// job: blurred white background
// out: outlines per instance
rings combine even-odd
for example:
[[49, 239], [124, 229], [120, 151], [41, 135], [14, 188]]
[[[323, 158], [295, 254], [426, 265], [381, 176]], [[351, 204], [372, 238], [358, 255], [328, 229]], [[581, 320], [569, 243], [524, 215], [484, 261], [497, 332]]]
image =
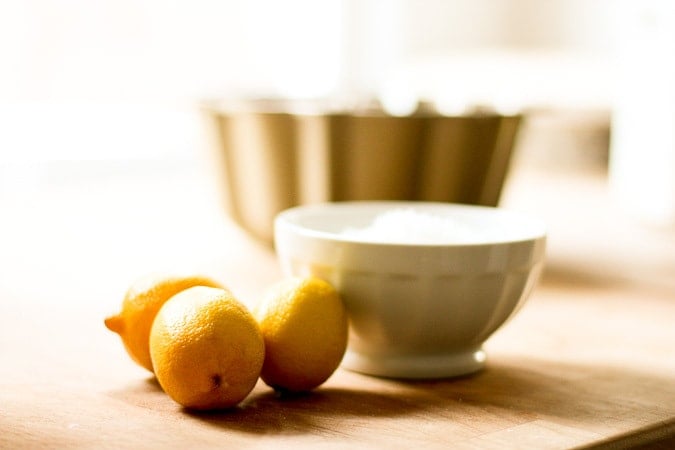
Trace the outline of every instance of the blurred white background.
[[[544, 2], [533, 0], [327, 0], [245, 1], [223, 0], [170, 1], [148, 0], [0, 0], [0, 188], [34, 179], [35, 164], [78, 161], [193, 161], [205, 144], [197, 107], [199, 100], [214, 96], [248, 95], [321, 96], [336, 94], [380, 95], [390, 106], [405, 110], [406, 102], [420, 98], [433, 99], [445, 110], [452, 112], [473, 103], [487, 104], [506, 111], [526, 109], [572, 112], [571, 139], [561, 141], [562, 153], [590, 153], [582, 141], [585, 126], [605, 132], [612, 114], [616, 161], [610, 161], [613, 184], [622, 201], [647, 218], [662, 222], [675, 221], [675, 64], [675, 15], [672, 1], [553, 0]], [[539, 138], [527, 142], [546, 158], [561, 153]], [[597, 140], [591, 144], [608, 147], [608, 141]]]
[[87, 160], [137, 158], [166, 158], [193, 152], [200, 131], [195, 122], [194, 109], [199, 98], [216, 93], [267, 88], [278, 80], [292, 79], [294, 74], [324, 84], [318, 88], [324, 90], [336, 77], [339, 29], [341, 12], [337, 1], [314, 6], [313, 2], [242, 2], [201, 0], [192, 2], [85, 0], [1, 0], [0, 12], [0, 159], [4, 161]]
[[339, 92], [437, 97], [453, 103], [486, 102], [510, 107], [551, 105], [607, 107], [610, 96], [608, 77], [612, 55], [615, 2], [604, 0], [559, 0], [542, 3], [534, 0], [432, 0], [421, 3], [409, 0], [246, 1], [72, 0], [1, 0], [0, 9], [0, 158], [4, 163], [77, 159], [164, 158], [192, 153], [200, 134], [194, 115], [195, 102], [207, 96], [254, 93], [310, 97]]
[[[108, 283], [111, 272], [122, 281], [160, 262], [203, 263], [204, 254], [222, 258], [238, 251], [234, 242], [213, 243], [223, 228], [214, 187], [205, 183], [206, 139], [197, 105], [202, 99], [216, 96], [275, 95], [310, 97], [338, 94], [378, 95], [400, 109], [415, 98], [432, 99], [449, 112], [477, 102], [508, 111], [522, 109], [529, 112], [517, 150], [517, 162], [534, 164], [539, 171], [523, 177], [517, 170], [507, 186], [503, 205], [536, 212], [550, 224], [550, 262], [584, 272], [654, 280], [672, 287], [675, 211], [675, 3], [668, 0], [321, 0], [241, 0], [0, 0], [0, 249], [0, 284], [30, 287], [37, 264], [54, 279], [77, 280], [73, 264], [107, 263], [110, 268], [98, 281]], [[616, 201], [613, 206], [607, 191], [610, 185]], [[626, 219], [637, 215], [639, 226]], [[221, 261], [208, 267], [228, 266]]]

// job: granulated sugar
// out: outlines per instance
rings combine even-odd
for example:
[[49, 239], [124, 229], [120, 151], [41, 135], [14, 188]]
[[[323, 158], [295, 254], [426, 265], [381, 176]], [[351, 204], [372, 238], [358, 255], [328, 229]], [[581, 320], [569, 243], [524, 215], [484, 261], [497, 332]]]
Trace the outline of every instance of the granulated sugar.
[[488, 237], [485, 230], [479, 230], [452, 218], [423, 212], [407, 208], [387, 211], [376, 216], [369, 226], [362, 228], [348, 228], [342, 231], [339, 235], [350, 239], [368, 242], [400, 244], [451, 244], [474, 243], [483, 241]]

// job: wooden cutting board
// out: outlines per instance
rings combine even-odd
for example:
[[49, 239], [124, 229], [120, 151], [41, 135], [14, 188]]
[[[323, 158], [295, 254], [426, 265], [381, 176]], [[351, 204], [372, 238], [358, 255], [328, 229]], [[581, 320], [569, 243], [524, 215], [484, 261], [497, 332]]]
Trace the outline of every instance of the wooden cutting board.
[[488, 367], [476, 375], [455, 379], [423, 381], [400, 381], [375, 378], [340, 370], [315, 393], [283, 399], [261, 382], [247, 400], [231, 413], [196, 414], [183, 411], [164, 394], [152, 377], [129, 361], [117, 339], [103, 328], [101, 308], [82, 301], [78, 307], [60, 308], [53, 304], [34, 304], [30, 298], [2, 291], [2, 368], [0, 374], [0, 448], [157, 448], [252, 447], [299, 448], [333, 447], [378, 448], [568, 448], [615, 440], [630, 444], [675, 435], [675, 360], [673, 356], [675, 303], [669, 293], [607, 286], [587, 285], [546, 277], [522, 312], [488, 342]]
[[40, 204], [32, 194], [16, 199], [0, 197], [0, 449], [71, 448], [183, 449], [188, 448], [454, 448], [534, 449], [582, 447], [627, 448], [660, 440], [663, 448], [675, 447], [675, 293], [669, 286], [626, 283], [608, 278], [575, 275], [552, 265], [522, 311], [488, 341], [486, 370], [472, 376], [455, 379], [410, 382], [375, 378], [340, 370], [313, 394], [282, 399], [261, 383], [237, 410], [215, 414], [192, 414], [181, 409], [161, 391], [151, 375], [130, 361], [117, 337], [103, 327], [103, 318], [117, 307], [131, 278], [170, 260], [222, 279], [238, 296], [250, 301], [280, 275], [271, 249], [246, 240], [241, 232], [205, 215], [212, 203], [199, 204], [200, 195], [183, 194], [192, 181], [171, 179], [156, 186], [145, 180], [112, 189], [103, 180], [99, 185], [40, 192]]

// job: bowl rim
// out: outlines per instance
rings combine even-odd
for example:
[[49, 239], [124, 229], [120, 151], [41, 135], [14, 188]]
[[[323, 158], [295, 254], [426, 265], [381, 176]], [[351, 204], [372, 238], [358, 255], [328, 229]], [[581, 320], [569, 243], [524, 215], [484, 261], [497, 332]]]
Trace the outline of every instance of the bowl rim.
[[241, 97], [233, 96], [231, 97], [216, 97], [204, 98], [198, 101], [198, 106], [203, 112], [217, 116], [253, 115], [272, 116], [322, 117], [336, 118], [335, 117], [389, 120], [424, 119], [492, 119], [496, 118], [511, 119], [520, 119], [525, 114], [521, 111], [501, 111], [496, 108], [482, 105], [468, 105], [464, 110], [455, 112], [444, 112], [422, 101], [418, 102], [418, 108], [406, 114], [395, 114], [390, 112], [378, 102], [379, 98], [371, 98], [363, 99], [357, 102], [351, 99], [329, 97], [309, 98], [297, 98], [270, 96], [259, 96]]
[[[393, 200], [353, 200], [351, 201], [338, 201], [315, 203], [295, 206], [282, 211], [274, 217], [274, 231], [275, 241], [279, 240], [279, 235], [283, 229], [288, 230], [299, 236], [325, 241], [367, 247], [386, 247], [390, 248], [399, 247], [407, 249], [419, 247], [428, 249], [433, 248], [445, 248], [482, 247], [487, 246], [506, 245], [547, 239], [547, 228], [545, 222], [540, 218], [532, 214], [508, 208], [446, 202]], [[532, 230], [538, 230], [534, 232], [524, 233], [522, 237], [505, 237], [501, 239], [483, 239], [474, 241], [446, 242], [391, 242], [362, 239], [341, 235], [335, 232], [315, 229], [298, 224], [295, 220], [301, 217], [327, 210], [335, 211], [343, 208], [375, 208], [384, 211], [395, 208], [411, 208], [426, 209], [441, 208], [467, 212], [496, 213], [529, 223]]]

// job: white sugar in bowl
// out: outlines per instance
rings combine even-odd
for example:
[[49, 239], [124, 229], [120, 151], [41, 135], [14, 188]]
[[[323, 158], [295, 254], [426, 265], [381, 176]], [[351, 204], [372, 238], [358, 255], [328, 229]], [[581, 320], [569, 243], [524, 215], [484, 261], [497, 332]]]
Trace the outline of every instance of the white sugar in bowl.
[[362, 201], [328, 203], [300, 206], [286, 210], [277, 215], [274, 228], [275, 248], [284, 274], [291, 276], [315, 275], [333, 284], [341, 294], [349, 315], [350, 329], [348, 348], [342, 367], [371, 375], [399, 378], [436, 378], [456, 376], [477, 371], [483, 367], [486, 359], [483, 344], [494, 332], [519, 310], [535, 286], [544, 264], [546, 236], [545, 225], [538, 219], [525, 214], [493, 207], [425, 202]]

